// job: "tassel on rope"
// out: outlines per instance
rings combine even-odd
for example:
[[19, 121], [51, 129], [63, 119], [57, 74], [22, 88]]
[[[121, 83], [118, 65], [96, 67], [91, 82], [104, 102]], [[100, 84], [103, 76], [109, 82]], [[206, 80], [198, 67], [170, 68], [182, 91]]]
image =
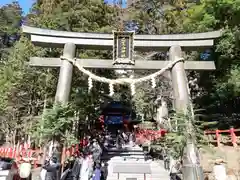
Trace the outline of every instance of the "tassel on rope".
[[112, 96], [113, 96], [114, 92], [114, 87], [112, 83], [110, 83], [109, 86], [109, 91], [110, 91], [109, 95]]
[[90, 92], [93, 86], [93, 82], [91, 77], [89, 77], [88, 80], [88, 92]]
[[132, 82], [130, 86], [131, 87], [131, 91], [132, 97], [135, 93], [135, 84], [133, 83]]
[[155, 88], [156, 87], [156, 83], [155, 78], [153, 75], [151, 78], [152, 88]]

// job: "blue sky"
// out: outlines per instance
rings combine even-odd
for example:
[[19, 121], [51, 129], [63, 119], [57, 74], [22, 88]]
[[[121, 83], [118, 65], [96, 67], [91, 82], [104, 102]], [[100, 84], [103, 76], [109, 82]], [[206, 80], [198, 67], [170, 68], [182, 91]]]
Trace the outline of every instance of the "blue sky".
[[[24, 13], [26, 14], [26, 12], [27, 14], [32, 5], [34, 1], [35, 0], [17, 0], [22, 8]], [[0, 0], [0, 6], [4, 6], [3, 5], [11, 3], [13, 0]], [[106, 0], [107, 2], [111, 4], [113, 1], [114, 0]], [[127, 1], [125, 0], [124, 0], [125, 2]]]
[[[32, 5], [34, 1], [35, 0], [17, 0], [22, 8], [24, 13], [27, 13]], [[14, 1], [12, 0], [0, 0], [0, 6], [2, 6], [6, 4], [8, 4]]]

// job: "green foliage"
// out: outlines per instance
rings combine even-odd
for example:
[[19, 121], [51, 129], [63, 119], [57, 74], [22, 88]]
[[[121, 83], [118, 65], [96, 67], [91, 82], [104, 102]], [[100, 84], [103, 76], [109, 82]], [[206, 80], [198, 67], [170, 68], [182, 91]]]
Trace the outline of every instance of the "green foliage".
[[[140, 0], [136, 5], [128, 9], [124, 15], [124, 21], [133, 20], [137, 22], [139, 26], [139, 33], [158, 34], [203, 32], [222, 29], [224, 33], [222, 37], [215, 42], [213, 57], [216, 63], [217, 71], [213, 72], [203, 72], [199, 73], [199, 86], [203, 91], [202, 96], [197, 99], [195, 103], [202, 108], [210, 115], [218, 115], [217, 120], [224, 118], [224, 125], [227, 124], [225, 119], [231, 119], [234, 114], [240, 114], [239, 108], [239, 78], [240, 70], [239, 66], [240, 60], [240, 31], [239, 27], [240, 9], [240, 0], [205, 0], [198, 4], [183, 0], [172, 1]], [[30, 126], [35, 121], [32, 117], [41, 115], [45, 105], [49, 106], [53, 105], [57, 80], [58, 70], [54, 69], [49, 70], [37, 68], [27, 67], [26, 64], [30, 56], [51, 57], [58, 57], [62, 54], [62, 49], [45, 48], [36, 48], [26, 37], [22, 36], [20, 40], [11, 47], [7, 48], [0, 45], [0, 55], [1, 59], [0, 72], [0, 111], [3, 118], [1, 118], [1, 131], [7, 134], [13, 131], [17, 131], [23, 134], [28, 130], [24, 127]], [[24, 18], [24, 23], [31, 26], [61, 30], [81, 32], [110, 32], [117, 28], [119, 21], [117, 17], [118, 10], [113, 6], [106, 5], [100, 0], [91, 0], [85, 1], [65, 0], [61, 1], [55, 0], [39, 0], [34, 4], [30, 13], [25, 17], [22, 16], [22, 11], [17, 2], [0, 7], [0, 33], [14, 34], [20, 31], [20, 23]], [[99, 107], [104, 95], [109, 92], [104, 84], [96, 83], [92, 92], [88, 95], [87, 88], [87, 78], [75, 70], [72, 85], [72, 91], [70, 103], [74, 104], [73, 108], [78, 114], [78, 121], [85, 121], [87, 118], [94, 121], [99, 113]], [[147, 119], [151, 119], [155, 110], [154, 101], [158, 95], [170, 96], [169, 85], [166, 80], [159, 78], [156, 91], [150, 89], [149, 83], [144, 84], [137, 88], [133, 101], [139, 114], [143, 114]], [[107, 51], [99, 51], [79, 50], [76, 57], [93, 58], [111, 58], [111, 53]], [[113, 77], [113, 73], [109, 71], [96, 70], [93, 72], [108, 77]], [[194, 60], [199, 60], [199, 52], [195, 52], [189, 55], [189, 59]], [[126, 99], [119, 95], [119, 99], [130, 100], [131, 95], [125, 95]], [[139, 73], [135, 71], [135, 76], [142, 76], [150, 72]], [[230, 125], [236, 125], [240, 118], [235, 118]], [[116, 91], [122, 91], [123, 88], [117, 87]], [[69, 130], [66, 134], [72, 134]], [[59, 130], [59, 125], [55, 127]], [[157, 57], [156, 60], [161, 59]]]
[[[136, 5], [129, 10], [131, 14], [130, 19], [134, 19], [139, 25], [139, 33], [163, 34], [180, 33], [207, 32], [221, 29], [223, 33], [222, 37], [216, 40], [213, 49], [212, 58], [215, 62], [217, 70], [213, 72], [198, 72], [198, 81], [199, 89], [202, 89], [201, 96], [195, 99], [195, 104], [199, 107], [197, 108], [205, 109], [210, 119], [221, 121], [222, 117], [224, 117], [225, 125], [230, 124], [225, 120], [227, 119], [232, 122], [231, 125], [240, 126], [239, 119], [235, 116], [239, 117], [240, 112], [238, 107], [239, 105], [239, 85], [240, 63], [240, 37], [239, 21], [240, 15], [240, 0], [205, 0], [198, 3], [192, 3], [183, 0], [179, 1], [171, 1], [167, 2], [163, 1], [140, 1]], [[137, 98], [140, 102], [135, 104], [143, 104], [140, 114], [144, 114], [144, 111], [151, 111], [151, 108], [145, 105], [156, 97], [149, 95], [148, 91], [149, 87], [142, 86], [139, 93], [143, 97], [149, 97], [146, 101], [142, 98]], [[190, 60], [199, 60], [201, 51], [188, 54]], [[228, 128], [226, 126], [221, 128]]]
[[56, 0], [50, 2], [46, 1], [39, 2], [35, 3], [31, 14], [28, 15], [29, 23], [36, 27], [40, 27], [47, 28], [62, 30], [72, 31], [91, 32], [111, 32], [112, 28], [116, 22], [114, 18], [115, 16], [115, 9], [112, 7], [104, 4], [103, 1], [99, 0], [80, 1], [76, 2], [75, 0], [71, 0], [55, 1]]
[[[1, 122], [1, 130], [5, 135], [12, 136], [12, 132], [16, 132], [19, 136], [28, 133], [31, 127], [42, 113], [45, 107], [51, 107], [54, 101], [55, 91], [57, 85], [58, 69], [48, 69], [29, 67], [26, 64], [31, 56], [48, 57], [59, 57], [62, 53], [62, 49], [44, 48], [35, 47], [22, 33], [21, 39], [8, 49], [6, 49], [6, 53], [1, 54], [0, 79], [1, 88], [0, 89], [1, 96], [0, 100]], [[26, 17], [23, 17], [17, 3], [7, 5], [0, 8], [0, 35], [2, 31], [8, 34], [19, 32], [21, 23], [24, 19], [24, 23], [31, 26], [61, 30], [80, 31], [92, 31], [111, 32], [114, 22], [115, 12], [113, 7], [104, 4], [103, 1], [96, 0], [76, 2], [74, 1], [52, 1], [45, 0], [38, 1], [33, 5], [32, 10]], [[97, 84], [95, 89], [91, 93], [87, 93], [87, 77], [83, 76], [79, 71], [74, 70], [70, 103], [78, 115], [77, 121], [85, 121], [87, 116], [93, 122], [99, 113], [100, 100], [101, 96], [105, 90], [105, 85]], [[108, 58], [109, 52], [79, 50], [76, 55], [87, 58], [90, 57]], [[64, 140], [68, 138], [73, 139], [73, 133], [66, 128]], [[104, 76], [112, 73], [107, 72], [97, 71], [95, 73], [103, 73]], [[60, 129], [59, 124], [56, 124], [56, 129]], [[15, 26], [18, 20], [20, 26]], [[2, 46], [0, 46], [0, 54], [2, 51]], [[39, 131], [35, 133], [41, 134]], [[72, 140], [66, 140], [69, 142]]]
[[[4, 121], [1, 123], [3, 131], [6, 133], [14, 130], [15, 128], [21, 132], [22, 129], [23, 133], [26, 129], [23, 127], [28, 127], [23, 123], [25, 118], [26, 117], [31, 115], [34, 96], [36, 97], [35, 93], [36, 87], [33, 82], [36, 82], [37, 80], [41, 80], [34, 71], [26, 67], [25, 64], [28, 60], [29, 56], [32, 54], [36, 54], [36, 50], [27, 38], [22, 37], [15, 45], [13, 49], [11, 49], [8, 59], [0, 68], [0, 86], [1, 84], [0, 92], [1, 96], [0, 101], [0, 110], [5, 117], [1, 120]], [[34, 76], [28, 76], [32, 74]]]
[[20, 29], [19, 28], [21, 23], [22, 17], [22, 10], [18, 2], [16, 1], [14, 1], [10, 4], [5, 5], [0, 8], [0, 34], [5, 33], [10, 34], [8, 35], [13, 34], [19, 32]]
[[190, 111], [187, 113], [182, 113], [180, 112], [172, 114], [171, 118], [172, 126], [172, 131], [166, 134], [166, 137], [162, 145], [167, 149], [167, 151], [173, 158], [178, 159], [182, 157], [184, 148], [186, 145], [188, 139], [192, 139], [195, 144], [196, 144], [198, 148], [202, 148], [207, 149], [208, 142], [207, 141], [206, 136], [204, 136], [204, 127], [209, 124], [196, 119], [199, 119], [199, 116], [203, 116], [202, 115], [195, 113], [195, 116], [193, 117], [191, 112]]
[[75, 120], [74, 117], [74, 113], [73, 108], [69, 105], [64, 105], [56, 104], [50, 109], [45, 109], [44, 113], [43, 114], [43, 118], [38, 121], [35, 125], [34, 129], [33, 134], [35, 138], [42, 138], [43, 141], [47, 142], [51, 140], [59, 140], [63, 143], [67, 143], [71, 144], [72, 143], [76, 143], [76, 138], [68, 131], [71, 130]]

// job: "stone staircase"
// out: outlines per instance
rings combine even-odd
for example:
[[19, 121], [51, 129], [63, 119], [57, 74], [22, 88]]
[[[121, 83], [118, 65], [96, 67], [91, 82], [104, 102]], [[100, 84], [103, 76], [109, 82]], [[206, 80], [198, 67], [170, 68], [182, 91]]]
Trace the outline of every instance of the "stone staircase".
[[158, 162], [150, 160], [146, 161], [144, 160], [144, 156], [142, 148], [138, 146], [133, 147], [127, 146], [123, 147], [125, 148], [119, 149], [115, 148], [111, 148], [106, 152], [103, 154], [102, 159], [103, 160], [108, 162], [108, 176], [107, 180], [170, 180], [169, 173], [164, 169], [163, 162]]

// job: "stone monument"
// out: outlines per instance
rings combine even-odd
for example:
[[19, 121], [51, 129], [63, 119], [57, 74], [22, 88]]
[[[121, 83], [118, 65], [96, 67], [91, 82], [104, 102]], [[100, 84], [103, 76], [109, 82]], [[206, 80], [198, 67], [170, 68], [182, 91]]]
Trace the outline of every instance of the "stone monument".
[[158, 106], [156, 116], [156, 120], [158, 127], [158, 129], [161, 129], [161, 125], [164, 128], [170, 128], [168, 122], [169, 124], [168, 118], [169, 120], [168, 115], [168, 108], [167, 103], [162, 97], [160, 100], [161, 104], [159, 105]]

